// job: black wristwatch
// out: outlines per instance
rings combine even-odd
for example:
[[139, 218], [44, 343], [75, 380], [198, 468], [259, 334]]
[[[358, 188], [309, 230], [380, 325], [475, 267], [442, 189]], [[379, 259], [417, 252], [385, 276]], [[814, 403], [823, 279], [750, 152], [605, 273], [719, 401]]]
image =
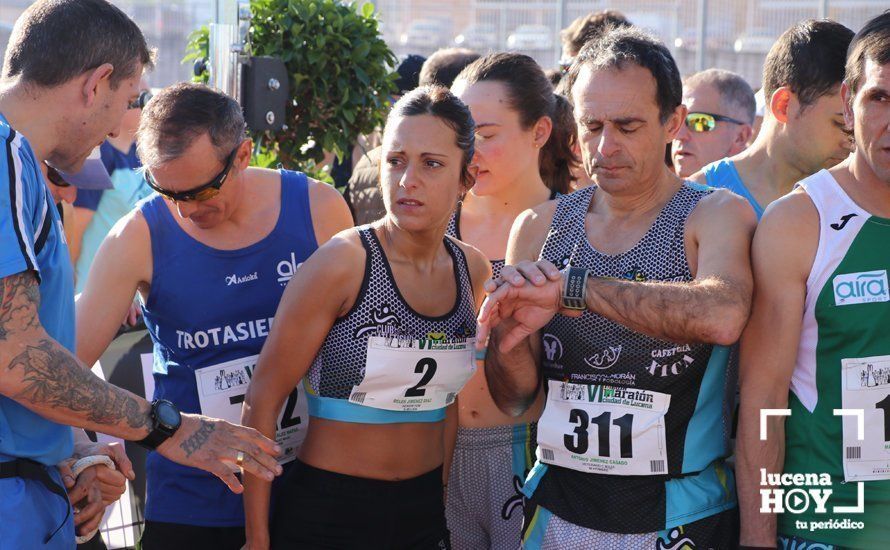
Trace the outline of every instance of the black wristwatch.
[[562, 307], [573, 310], [586, 310], [586, 282], [590, 272], [586, 269], [567, 266], [562, 271], [564, 284], [563, 285], [561, 303]]
[[176, 433], [181, 424], [181, 415], [179, 411], [170, 401], [159, 399], [152, 402], [150, 415], [152, 424], [152, 429], [146, 438], [136, 442], [142, 446], [153, 451], [159, 446]]

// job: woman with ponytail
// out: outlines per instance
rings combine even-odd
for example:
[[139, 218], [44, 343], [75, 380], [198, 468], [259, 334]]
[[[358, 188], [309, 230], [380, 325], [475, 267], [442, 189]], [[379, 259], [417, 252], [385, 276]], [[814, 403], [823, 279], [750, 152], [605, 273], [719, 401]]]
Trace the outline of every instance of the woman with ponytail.
[[[545, 73], [531, 57], [515, 53], [497, 53], [479, 59], [464, 69], [453, 83], [452, 90], [470, 109], [476, 124], [475, 154], [471, 166], [477, 172], [475, 185], [458, 205], [448, 229], [450, 234], [482, 251], [491, 260], [494, 276], [498, 275], [503, 266], [510, 229], [517, 216], [525, 210], [570, 191], [572, 171], [580, 164], [572, 149], [576, 129], [570, 104], [561, 96], [556, 95]], [[448, 487], [446, 511], [454, 549], [514, 549], [518, 547], [522, 521], [522, 484], [533, 463], [536, 443], [535, 424], [541, 409], [541, 399], [523, 416], [514, 419], [497, 408], [489, 392], [483, 368], [479, 368], [458, 398], [459, 427]]]

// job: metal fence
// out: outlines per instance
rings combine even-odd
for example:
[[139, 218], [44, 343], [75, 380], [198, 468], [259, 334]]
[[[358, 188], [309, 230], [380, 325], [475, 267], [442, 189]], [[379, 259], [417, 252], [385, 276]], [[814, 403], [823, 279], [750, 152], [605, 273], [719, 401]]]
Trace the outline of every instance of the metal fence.
[[650, 30], [659, 36], [672, 51], [683, 75], [711, 67], [718, 67], [739, 72], [756, 88], [760, 86], [763, 59], [776, 38], [792, 24], [807, 18], [830, 17], [857, 31], [867, 19], [888, 8], [887, 0], [549, 0], [453, 0], [449, 3], [419, 0], [376, 0], [376, 4], [382, 21], [386, 39], [397, 54], [419, 53], [427, 55], [439, 47], [465, 45], [479, 51], [514, 50], [533, 56], [544, 68], [555, 68], [561, 56], [560, 30], [576, 18], [591, 12], [606, 9], [619, 9], [635, 24]]
[[[426, 56], [441, 47], [462, 45], [480, 51], [515, 50], [532, 55], [544, 68], [555, 68], [561, 56], [560, 30], [577, 17], [590, 12], [609, 8], [620, 10], [634, 23], [655, 32], [671, 49], [684, 75], [712, 66], [740, 72], [755, 88], [760, 86], [763, 57], [780, 33], [796, 22], [807, 18], [830, 17], [857, 31], [867, 19], [890, 7], [887, 0], [449, 0], [372, 0], [377, 8], [384, 37], [397, 54], [419, 53]], [[158, 68], [148, 77], [151, 86], [163, 86], [190, 78], [191, 67], [180, 64], [189, 32], [212, 21], [216, 0], [111, 0], [132, 16], [142, 28], [150, 44], [158, 48]], [[0, 0], [0, 51], [5, 47], [9, 27], [32, 0]]]

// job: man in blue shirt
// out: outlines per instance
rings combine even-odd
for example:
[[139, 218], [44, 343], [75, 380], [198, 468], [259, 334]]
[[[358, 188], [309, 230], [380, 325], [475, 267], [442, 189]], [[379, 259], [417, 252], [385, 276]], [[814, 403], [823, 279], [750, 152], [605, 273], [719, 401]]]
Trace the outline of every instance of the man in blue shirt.
[[113, 134], [128, 106], [137, 98], [142, 70], [151, 66], [153, 58], [138, 27], [124, 13], [104, 0], [37, 0], [18, 19], [7, 47], [0, 100], [0, 360], [0, 539], [11, 548], [72, 548], [74, 532], [71, 510], [56, 465], [73, 454], [72, 425], [139, 442], [174, 461], [213, 472], [238, 493], [242, 488], [231, 467], [236, 465], [271, 480], [280, 470], [273, 457], [280, 449], [257, 432], [199, 415], [182, 414], [166, 401], [150, 403], [95, 376], [72, 355], [75, 341], [72, 270], [61, 224], [40, 169], [43, 162], [70, 173], [76, 173], [93, 148]]
[[768, 204], [791, 191], [795, 183], [822, 169], [831, 167], [846, 159], [852, 148], [849, 132], [845, 129], [840, 89], [844, 75], [845, 55], [854, 32], [839, 23], [828, 20], [807, 20], [793, 26], [784, 32], [770, 50], [764, 63], [763, 88], [766, 100], [766, 112], [758, 137], [747, 149], [734, 156], [711, 163], [690, 178], [696, 182], [730, 190], [748, 200], [759, 220]]

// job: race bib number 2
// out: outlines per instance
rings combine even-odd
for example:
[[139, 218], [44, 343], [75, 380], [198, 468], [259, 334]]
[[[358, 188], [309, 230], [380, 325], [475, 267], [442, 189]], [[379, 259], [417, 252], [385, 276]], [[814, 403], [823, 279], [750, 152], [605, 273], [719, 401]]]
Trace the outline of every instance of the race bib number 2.
[[842, 360], [842, 405], [845, 410], [861, 411], [864, 418], [864, 438], [859, 440], [858, 416], [843, 416], [844, 470], [845, 481], [890, 480], [890, 356], [877, 356], [873, 357]]
[[549, 380], [546, 406], [538, 425], [538, 458], [543, 462], [557, 465], [588, 473], [619, 475], [658, 475], [667, 473], [667, 461], [664, 416], [669, 407], [670, 395], [652, 391], [615, 386], [578, 384]]
[[[258, 355], [247, 357], [196, 370], [196, 375], [200, 405], [203, 414], [228, 421], [235, 424], [241, 424], [241, 411], [247, 389], [255, 369]], [[296, 458], [296, 453], [306, 434], [308, 425], [308, 406], [301, 382], [290, 394], [278, 418], [276, 434], [276, 441], [284, 451], [278, 458], [279, 463], [284, 464]]]
[[359, 385], [355, 386], [349, 398], [350, 402], [381, 409], [406, 412], [436, 410], [447, 406], [454, 402], [456, 395], [476, 371], [474, 339], [456, 342], [431, 340], [403, 340], [372, 336], [368, 341], [367, 357], [364, 377]]

